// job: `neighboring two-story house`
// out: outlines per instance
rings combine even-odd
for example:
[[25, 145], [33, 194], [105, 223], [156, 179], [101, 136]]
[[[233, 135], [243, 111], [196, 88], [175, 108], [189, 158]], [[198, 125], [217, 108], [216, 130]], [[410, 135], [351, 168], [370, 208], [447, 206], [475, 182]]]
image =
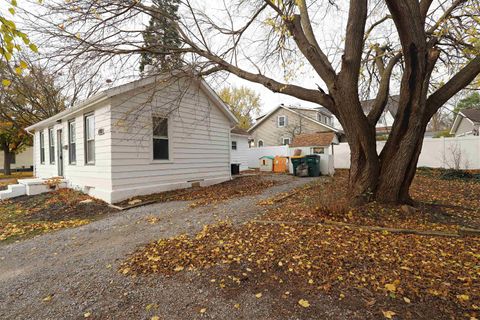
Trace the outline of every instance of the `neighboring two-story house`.
[[450, 132], [456, 136], [478, 136], [480, 132], [480, 109], [464, 109], [459, 112], [456, 116]]
[[333, 115], [327, 109], [322, 107], [316, 108], [304, 108], [296, 106], [286, 106], [281, 104], [268, 113], [256, 119], [256, 122], [248, 131], [251, 137], [251, 145], [256, 147], [286, 145], [289, 145], [295, 136], [306, 133], [325, 132], [334, 132], [338, 134], [339, 130], [334, 128]]

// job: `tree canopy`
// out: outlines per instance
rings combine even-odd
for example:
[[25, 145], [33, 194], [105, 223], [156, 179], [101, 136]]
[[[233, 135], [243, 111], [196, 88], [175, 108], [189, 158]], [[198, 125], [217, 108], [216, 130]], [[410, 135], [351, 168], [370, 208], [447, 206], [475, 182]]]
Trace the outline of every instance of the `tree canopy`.
[[480, 93], [478, 92], [474, 92], [459, 101], [454, 110], [455, 114], [462, 110], [465, 109], [480, 109]]
[[259, 114], [261, 106], [260, 95], [253, 90], [244, 86], [239, 87], [225, 87], [219, 91], [219, 95], [222, 100], [227, 104], [232, 112], [237, 118], [239, 121], [238, 127], [245, 129], [249, 129], [253, 123], [253, 117]]

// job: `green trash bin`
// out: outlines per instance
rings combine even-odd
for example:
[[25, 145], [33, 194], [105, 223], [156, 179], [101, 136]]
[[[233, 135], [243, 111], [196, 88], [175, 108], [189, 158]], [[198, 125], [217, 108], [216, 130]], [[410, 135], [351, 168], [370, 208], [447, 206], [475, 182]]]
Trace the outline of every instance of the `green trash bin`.
[[308, 166], [309, 176], [312, 177], [316, 177], [320, 176], [320, 156], [315, 154], [311, 155], [307, 155], [306, 158], [306, 162]]
[[305, 163], [305, 156], [292, 156], [291, 159], [293, 168], [293, 172], [294, 176], [297, 176], [297, 168], [299, 164]]

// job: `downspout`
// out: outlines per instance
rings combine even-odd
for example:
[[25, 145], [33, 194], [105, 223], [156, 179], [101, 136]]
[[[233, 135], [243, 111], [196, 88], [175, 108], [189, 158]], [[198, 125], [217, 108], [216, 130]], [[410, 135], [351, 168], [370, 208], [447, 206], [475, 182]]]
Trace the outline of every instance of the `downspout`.
[[36, 177], [36, 165], [35, 157], [36, 153], [35, 146], [35, 134], [31, 132], [30, 131], [25, 129], [26, 132], [32, 136], [33, 144], [33, 176]]
[[228, 148], [228, 155], [229, 159], [228, 164], [228, 171], [230, 176], [230, 180], [232, 180], [233, 179], [232, 174], [231, 164], [232, 160], [231, 155], [232, 149], [231, 151], [232, 146], [231, 131], [236, 125], [234, 125], [234, 126], [230, 128], [229, 133], [229, 140], [227, 148]]

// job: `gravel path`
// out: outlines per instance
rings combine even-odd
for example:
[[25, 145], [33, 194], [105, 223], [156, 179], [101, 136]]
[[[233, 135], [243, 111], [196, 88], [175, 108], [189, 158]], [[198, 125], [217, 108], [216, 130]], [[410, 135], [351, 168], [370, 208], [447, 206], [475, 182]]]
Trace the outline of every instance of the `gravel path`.
[[[219, 219], [229, 218], [236, 223], [244, 222], [259, 214], [263, 208], [254, 205], [258, 201], [308, 183], [315, 178], [297, 178], [289, 176], [274, 176], [286, 182], [268, 189], [260, 195], [238, 198], [212, 206], [188, 208], [189, 202], [182, 201], [154, 204], [117, 213], [103, 219], [81, 227], [54, 232], [16, 243], [0, 246], [0, 319], [83, 319], [86, 314], [95, 319], [149, 319], [156, 314], [162, 319], [192, 319], [197, 318], [228, 319], [273, 319], [276, 312], [269, 307], [267, 294], [261, 302], [250, 293], [235, 297], [244, 307], [236, 311], [232, 311], [233, 302], [218, 291], [205, 285], [192, 273], [186, 272], [174, 277], [155, 276], [134, 278], [121, 275], [117, 272], [118, 265], [136, 248], [153, 240], [178, 234], [198, 232], [204, 224], [212, 223]], [[148, 217], [156, 217], [160, 220], [156, 223], [148, 223]], [[326, 304], [324, 315], [328, 317], [331, 308]], [[207, 308], [208, 312], [199, 313], [200, 308]], [[145, 307], [151, 303], [150, 310]]]

